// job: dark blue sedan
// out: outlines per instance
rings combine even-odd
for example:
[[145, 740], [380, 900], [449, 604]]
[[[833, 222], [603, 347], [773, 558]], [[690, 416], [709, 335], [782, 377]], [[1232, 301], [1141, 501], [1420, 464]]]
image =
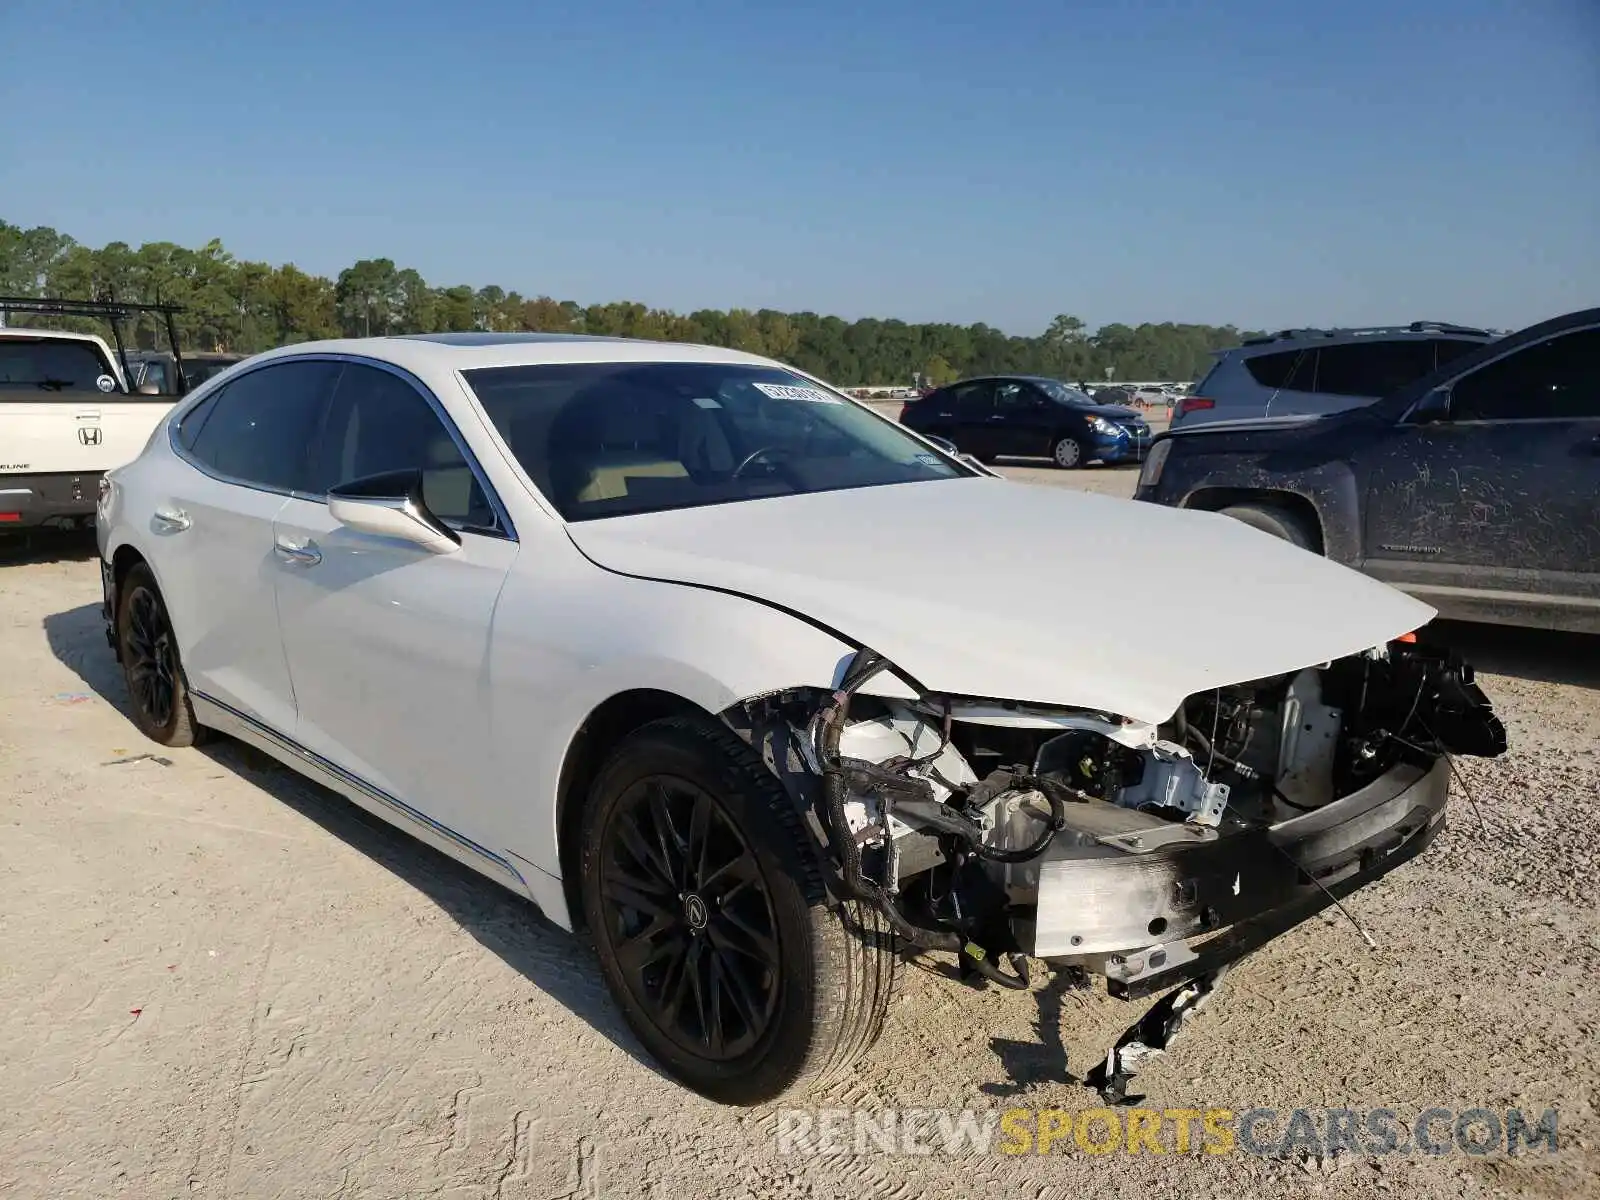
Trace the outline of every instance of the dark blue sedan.
[[1002, 456], [1049, 457], [1060, 467], [1072, 469], [1094, 461], [1113, 463], [1141, 461], [1152, 439], [1147, 421], [1132, 408], [1097, 404], [1085, 393], [1054, 379], [1030, 376], [999, 376], [966, 380], [944, 387], [903, 406], [900, 422], [919, 433], [940, 437], [985, 463]]

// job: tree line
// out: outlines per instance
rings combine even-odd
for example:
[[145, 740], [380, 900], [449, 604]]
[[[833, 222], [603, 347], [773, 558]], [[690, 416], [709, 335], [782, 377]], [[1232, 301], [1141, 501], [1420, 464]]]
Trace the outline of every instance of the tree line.
[[[438, 286], [387, 258], [356, 261], [332, 279], [296, 267], [237, 259], [215, 238], [195, 250], [165, 241], [135, 247], [119, 241], [95, 249], [49, 227], [22, 228], [0, 220], [0, 295], [177, 303], [185, 308], [177, 323], [183, 348], [251, 353], [281, 345], [329, 337], [469, 330], [572, 332], [692, 342], [737, 348], [783, 360], [839, 385], [909, 384], [917, 375], [938, 385], [968, 375], [1029, 372], [1074, 381], [1198, 379], [1214, 352], [1252, 335], [1235, 327], [1177, 323], [1109, 324], [1092, 331], [1078, 317], [1062, 314], [1037, 336], [1010, 335], [985, 324], [914, 323], [874, 317], [854, 320], [803, 312], [704, 309], [684, 314], [628, 300], [588, 305], [489, 286]], [[163, 346], [166, 332], [155, 319], [144, 319], [122, 332], [135, 347]], [[26, 323], [93, 328], [93, 322], [26, 318]]]

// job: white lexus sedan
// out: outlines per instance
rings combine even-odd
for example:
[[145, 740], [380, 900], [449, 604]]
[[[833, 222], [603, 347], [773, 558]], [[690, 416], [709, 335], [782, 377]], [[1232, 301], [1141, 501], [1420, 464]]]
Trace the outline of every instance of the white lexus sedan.
[[[1138, 1056], [1173, 1030], [1230, 966], [1266, 941], [1420, 852], [1443, 826], [1451, 753], [1498, 754], [1505, 736], [1467, 666], [1415, 635], [1433, 611], [1395, 590], [1224, 517], [998, 480], [791, 367], [733, 350], [579, 336], [450, 334], [309, 343], [257, 356], [186, 396], [133, 463], [109, 473], [97, 513], [109, 639], [126, 673], [135, 722], [159, 744], [185, 747], [213, 730], [247, 741], [524, 897], [564, 928], [587, 927], [615, 1002], [642, 1043], [684, 1085], [735, 1104], [838, 1079], [876, 1038], [906, 953], [946, 952], [972, 984], [1022, 988], [1038, 965], [1166, 1006], [1109, 1053], [1097, 1083], [1116, 1097]], [[1181, 597], [1205, 615], [1188, 638], [1108, 615], [1106, 596]]]

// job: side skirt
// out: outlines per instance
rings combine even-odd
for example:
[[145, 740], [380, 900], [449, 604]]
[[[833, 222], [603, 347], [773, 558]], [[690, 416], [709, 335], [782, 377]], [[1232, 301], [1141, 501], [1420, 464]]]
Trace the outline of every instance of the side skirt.
[[459, 834], [230, 705], [191, 689], [190, 695], [200, 723], [261, 750], [297, 772], [334, 791], [365, 810], [534, 903], [552, 922], [570, 930], [561, 881], [528, 863], [526, 876], [508, 859]]

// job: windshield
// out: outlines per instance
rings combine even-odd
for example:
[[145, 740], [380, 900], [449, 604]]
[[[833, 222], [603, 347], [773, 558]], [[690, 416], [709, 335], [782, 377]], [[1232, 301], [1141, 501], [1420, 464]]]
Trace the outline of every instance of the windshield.
[[47, 392], [104, 392], [120, 390], [110, 368], [92, 342], [65, 339], [0, 338], [0, 388], [32, 387]]
[[934, 451], [889, 422], [788, 371], [747, 365], [695, 363], [588, 363], [478, 369], [463, 374], [528, 475], [567, 521], [575, 521], [784, 495], [972, 476], [972, 472]]
[[1086, 405], [1095, 403], [1094, 399], [1087, 394], [1056, 380], [1038, 380], [1038, 385], [1050, 398], [1058, 402], [1082, 405]]

